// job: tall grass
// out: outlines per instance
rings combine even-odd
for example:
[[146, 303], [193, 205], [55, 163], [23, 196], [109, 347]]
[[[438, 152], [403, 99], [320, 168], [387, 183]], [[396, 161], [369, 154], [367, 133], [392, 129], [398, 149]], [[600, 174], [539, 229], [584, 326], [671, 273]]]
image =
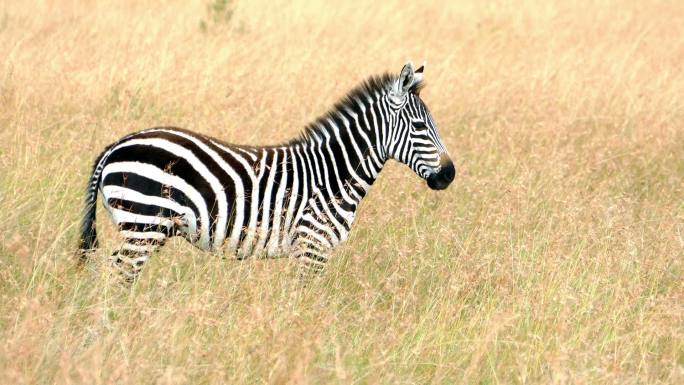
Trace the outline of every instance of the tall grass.
[[[635, 384], [684, 383], [684, 39], [684, 9], [678, 1], [549, 1], [347, 2], [337, 5], [299, 1], [230, 2], [230, 19], [214, 19], [210, 2], [65, 1], [0, 2], [0, 342], [0, 383], [57, 383], [326, 383]], [[271, 143], [288, 139], [368, 74], [399, 70], [407, 58], [428, 61], [424, 99], [431, 109], [459, 171], [456, 182], [445, 192], [433, 192], [404, 166], [389, 164], [360, 210], [350, 241], [337, 251], [324, 276], [302, 289], [287, 261], [232, 261], [201, 253], [182, 241], [173, 242], [151, 261], [138, 283], [129, 291], [110, 284], [102, 261], [119, 243], [104, 211], [98, 212], [102, 247], [87, 273], [72, 269], [83, 192], [92, 160], [104, 146], [127, 132], [155, 125], [178, 125], [240, 143]]]

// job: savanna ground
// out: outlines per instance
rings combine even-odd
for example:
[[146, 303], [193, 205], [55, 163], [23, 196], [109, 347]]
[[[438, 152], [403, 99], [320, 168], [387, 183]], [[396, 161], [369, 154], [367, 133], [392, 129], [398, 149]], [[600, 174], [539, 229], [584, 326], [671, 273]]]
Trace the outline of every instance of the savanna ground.
[[[71, 383], [326, 383], [635, 384], [684, 383], [684, 38], [684, 6], [678, 1], [495, 1], [312, 4], [308, 2], [102, 1], [1, 1], [0, 8], [0, 384]], [[406, 167], [390, 162], [361, 208], [350, 241], [337, 251], [325, 275], [302, 289], [288, 260], [235, 262], [199, 252], [183, 241], [173, 242], [151, 261], [138, 284], [128, 291], [109, 283], [101, 261], [119, 244], [104, 211], [98, 209], [101, 248], [86, 272], [73, 270], [82, 197], [91, 163], [104, 146], [130, 131], [161, 124], [179, 125], [242, 144], [274, 143], [288, 138], [369, 74], [400, 70], [406, 59], [428, 60], [423, 98], [432, 110], [460, 174], [445, 192], [433, 192]]]

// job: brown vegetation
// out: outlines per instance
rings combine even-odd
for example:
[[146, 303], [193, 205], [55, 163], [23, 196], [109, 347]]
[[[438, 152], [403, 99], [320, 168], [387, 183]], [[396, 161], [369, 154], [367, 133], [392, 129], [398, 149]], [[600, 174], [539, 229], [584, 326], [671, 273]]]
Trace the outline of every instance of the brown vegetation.
[[[314, 4], [303, 1], [215, 3], [179, 1], [63, 1], [0, 1], [0, 342], [0, 383], [28, 384], [43, 383], [408, 383], [633, 384], [684, 383], [684, 39], [684, 8], [679, 1], [471, 1]], [[90, 275], [73, 271], [77, 227], [90, 163], [106, 144], [131, 131], [160, 124], [178, 125], [240, 143], [271, 143], [288, 139], [349, 89], [370, 74], [399, 70], [406, 59], [428, 60], [423, 98], [432, 110], [459, 171], [456, 182], [445, 192], [432, 192], [406, 167], [390, 163], [361, 209], [351, 239], [336, 254], [325, 275], [302, 290], [286, 261], [231, 261], [201, 253], [184, 242], [173, 242], [151, 261], [138, 284], [129, 291], [110, 285], [100, 265]], [[117, 238], [100, 210], [101, 260], [117, 246]]]

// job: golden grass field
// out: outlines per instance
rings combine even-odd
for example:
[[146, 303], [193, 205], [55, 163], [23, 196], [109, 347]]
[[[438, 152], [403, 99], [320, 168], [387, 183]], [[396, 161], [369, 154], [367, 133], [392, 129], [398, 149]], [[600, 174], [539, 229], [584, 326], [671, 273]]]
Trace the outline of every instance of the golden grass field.
[[[223, 8], [208, 1], [0, 1], [0, 384], [217, 384], [222, 383], [335, 384], [684, 384], [684, 4], [678, 1], [543, 1], [347, 2], [336, 5], [298, 1], [240, 1]], [[459, 173], [449, 190], [434, 193], [406, 167], [391, 161], [360, 209], [350, 240], [336, 252], [324, 275], [303, 288], [289, 260], [239, 262], [202, 253], [182, 240], [172, 242], [150, 261], [139, 282], [128, 290], [110, 282], [103, 261], [119, 244], [105, 211], [98, 209], [101, 248], [86, 271], [74, 270], [78, 223], [91, 162], [105, 146], [128, 132], [156, 125], [178, 125], [238, 143], [265, 144], [287, 140], [368, 75], [400, 70], [407, 59], [427, 62], [423, 98], [432, 111]]]

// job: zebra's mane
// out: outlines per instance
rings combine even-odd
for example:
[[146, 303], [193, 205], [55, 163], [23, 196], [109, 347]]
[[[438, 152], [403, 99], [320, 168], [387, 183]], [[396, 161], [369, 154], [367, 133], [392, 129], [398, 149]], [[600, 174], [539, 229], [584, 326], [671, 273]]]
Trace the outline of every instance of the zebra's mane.
[[[337, 121], [340, 112], [349, 110], [354, 111], [359, 111], [357, 100], [362, 101], [366, 106], [376, 101], [393, 87], [398, 78], [396, 74], [384, 73], [385, 74], [371, 76], [352, 89], [325, 113], [317, 118], [306, 126], [299, 136], [286, 143], [288, 145], [304, 143], [313, 137], [323, 137], [324, 131], [330, 130], [329, 121]], [[414, 83], [408, 92], [418, 95], [424, 86], [423, 80]]]

